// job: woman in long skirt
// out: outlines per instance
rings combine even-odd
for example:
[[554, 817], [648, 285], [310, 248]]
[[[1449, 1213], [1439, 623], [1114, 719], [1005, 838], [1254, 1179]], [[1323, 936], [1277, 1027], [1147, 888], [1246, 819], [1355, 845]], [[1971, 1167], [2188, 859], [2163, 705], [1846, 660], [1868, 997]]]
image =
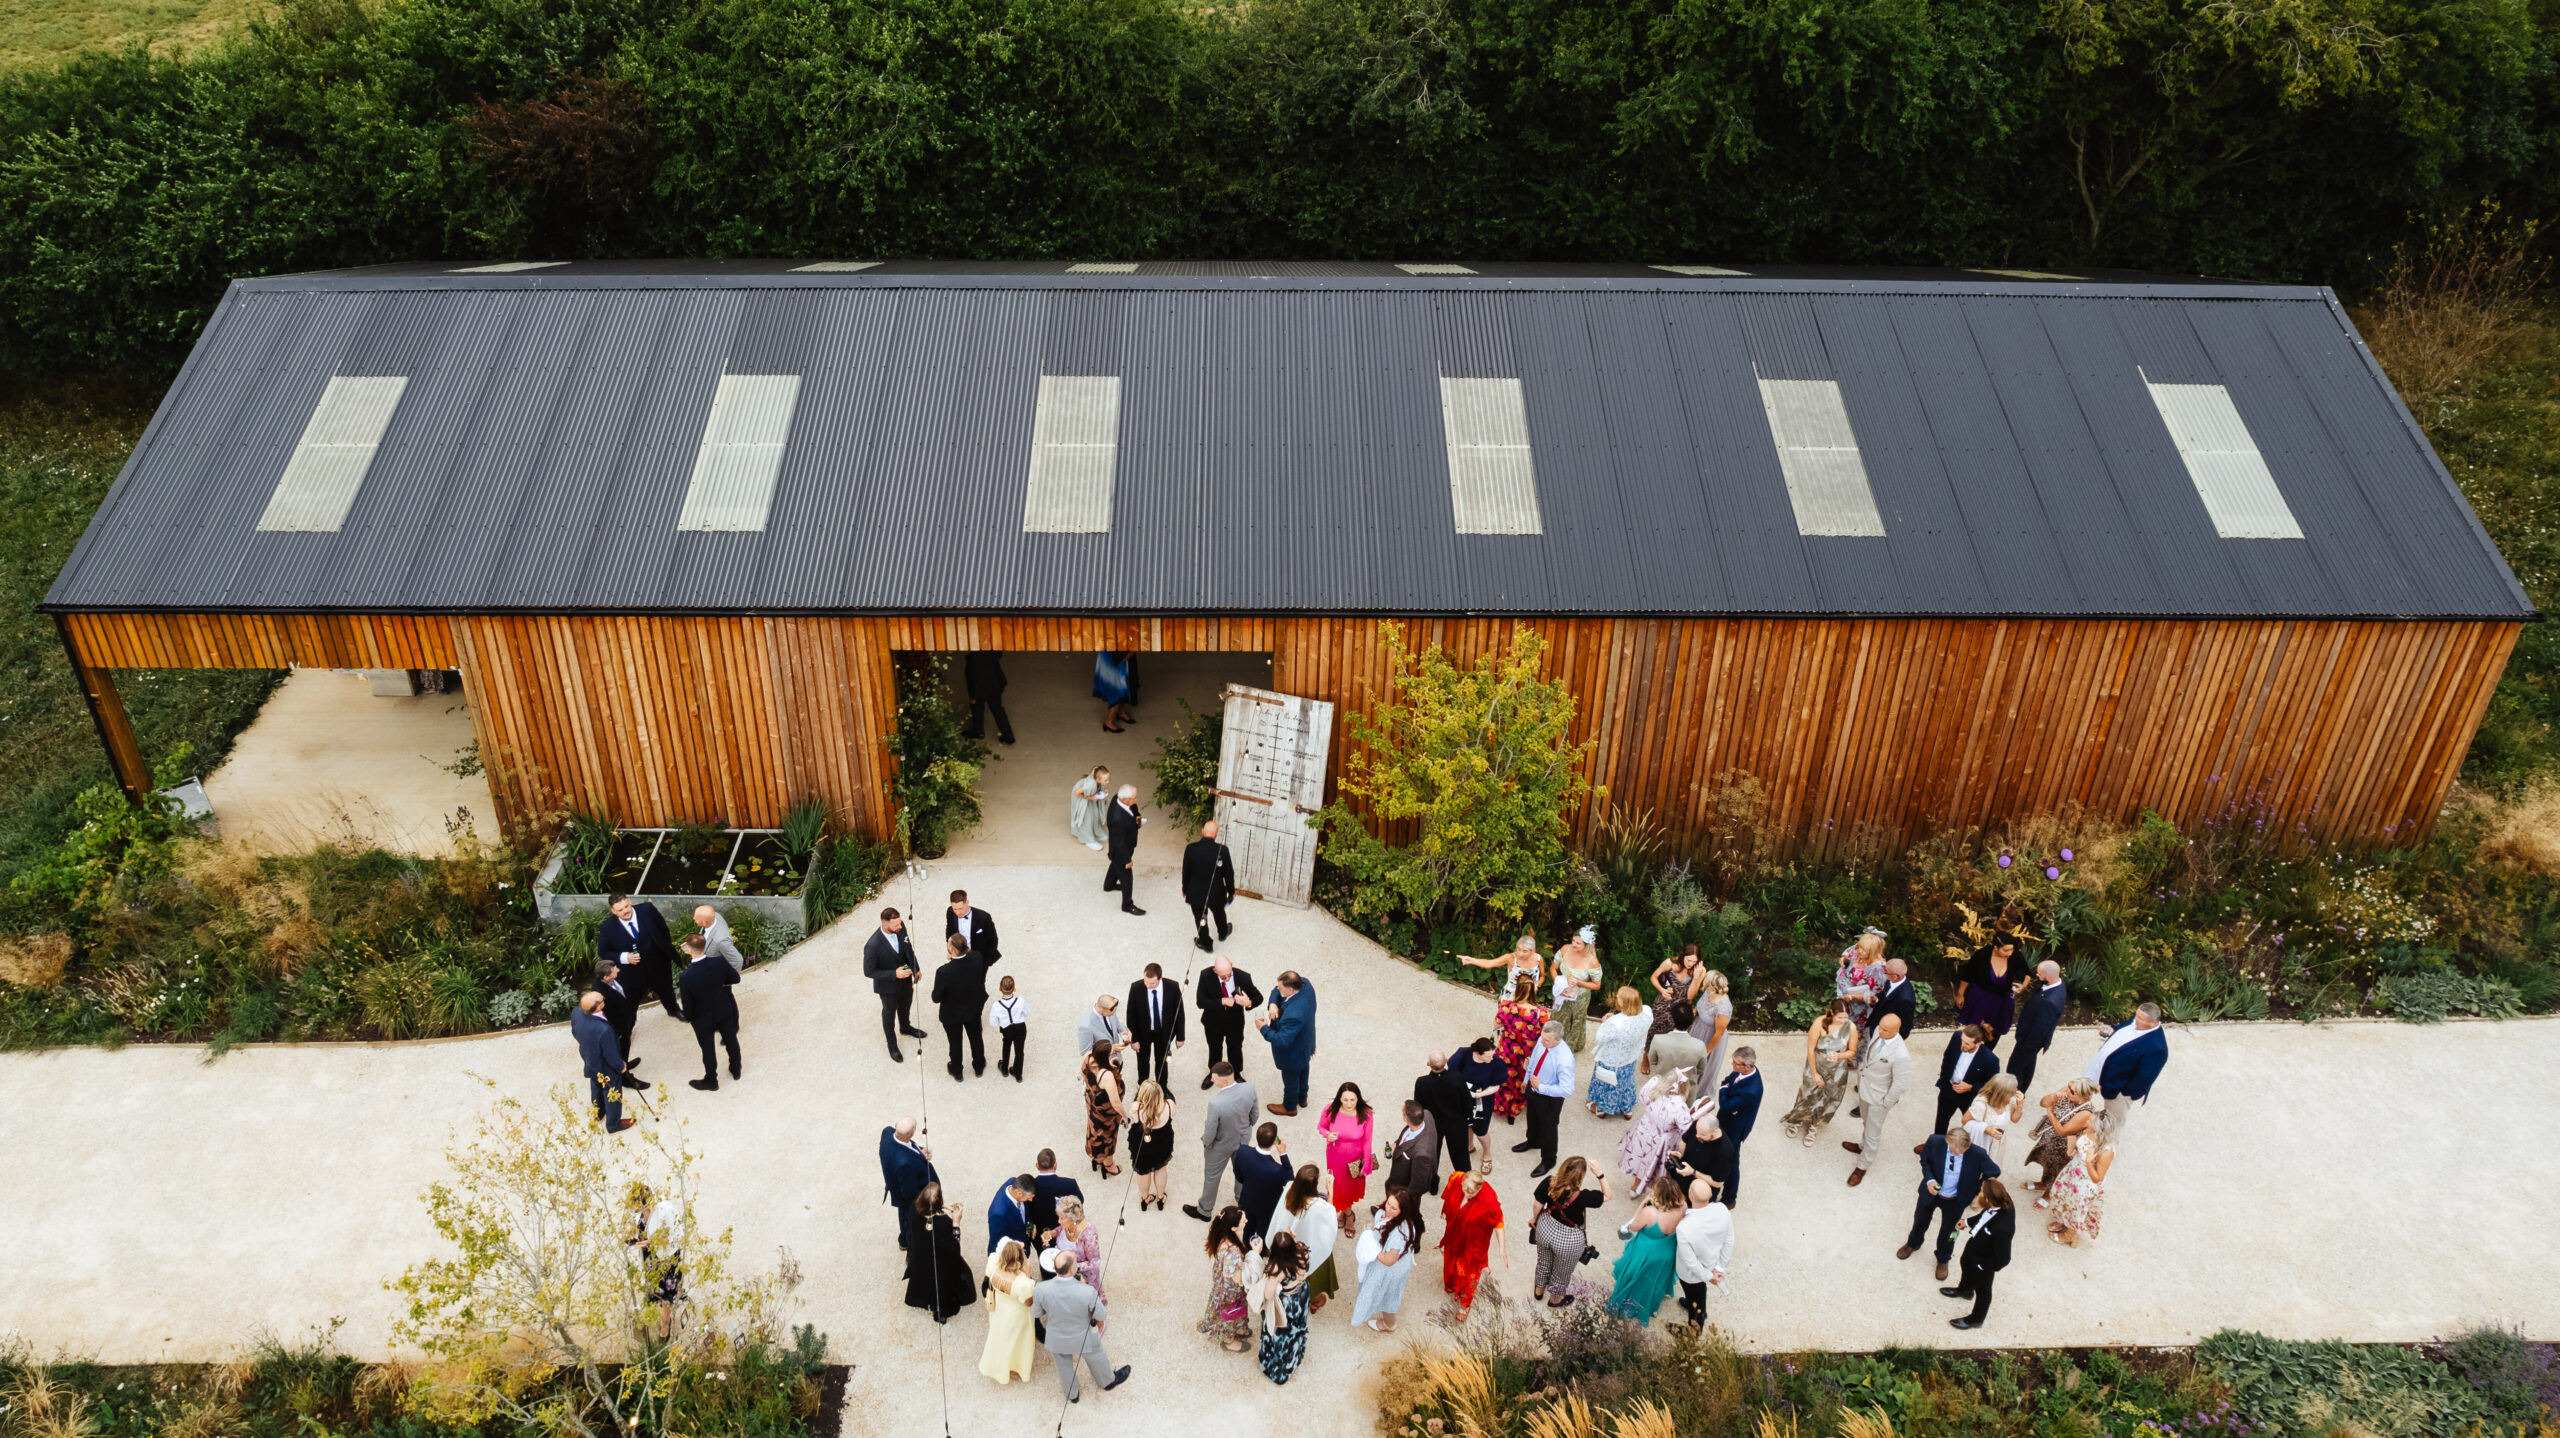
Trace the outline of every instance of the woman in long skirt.
[[2047, 1198], [2055, 1218], [2048, 1225], [2049, 1236], [2058, 1244], [2075, 1248], [2083, 1238], [2094, 1240], [2099, 1237], [2104, 1205], [2104, 1181], [2113, 1159], [2113, 1148], [2105, 1143], [2101, 1131], [2081, 1133], [2073, 1142], [2073, 1156], [2047, 1188]]
[[1601, 1022], [1592, 1055], [1592, 1071], [1586, 1094], [1588, 1110], [1596, 1117], [1622, 1117], [1633, 1112], [1638, 1102], [1637, 1066], [1647, 1041], [1651, 1017], [1633, 986], [1621, 986], [1614, 997], [1615, 1012]]
[[1217, 1339], [1228, 1352], [1241, 1352], [1252, 1333], [1252, 1320], [1245, 1278], [1247, 1252], [1241, 1234], [1245, 1217], [1241, 1209], [1231, 1204], [1220, 1211], [1213, 1222], [1205, 1249], [1212, 1265], [1212, 1287], [1198, 1331]]
[[1586, 925], [1579, 929], [1573, 941], [1558, 948], [1555, 957], [1554, 1003], [1553, 1016], [1562, 1026], [1565, 1045], [1578, 1052], [1584, 1047], [1587, 1015], [1605, 975], [1595, 948], [1596, 928]]
[[1359, 1286], [1351, 1321], [1379, 1332], [1392, 1332], [1413, 1265], [1411, 1255], [1420, 1247], [1424, 1227], [1410, 1190], [1390, 1187], [1358, 1245]]
[[1797, 1095], [1783, 1122], [1784, 1132], [1810, 1148], [1817, 1132], [1833, 1118], [1842, 1103], [1856, 1068], [1858, 1029], [1850, 1015], [1847, 1000], [1835, 997], [1821, 1016], [1808, 1027], [1804, 1068]]
[[1305, 1251], [1291, 1235], [1282, 1231], [1269, 1238], [1261, 1279], [1255, 1285], [1253, 1306], [1263, 1321], [1257, 1361], [1264, 1375], [1276, 1384], [1286, 1384], [1304, 1359], [1308, 1334], [1309, 1290]]
[[1619, 1231], [1626, 1244], [1613, 1270], [1613, 1289], [1607, 1304], [1610, 1310], [1640, 1324], [1647, 1323], [1674, 1286], [1677, 1248], [1675, 1232], [1688, 1207], [1676, 1180], [1666, 1177], [1656, 1181], [1647, 1200]]
[[1461, 1315], [1470, 1309], [1494, 1244], [1499, 1244], [1503, 1265], [1508, 1268], [1508, 1252], [1502, 1208], [1497, 1194], [1481, 1172], [1465, 1171], [1452, 1174], [1443, 1195], [1443, 1232], [1442, 1237], [1444, 1290], [1455, 1298]]
[[1510, 1123], [1525, 1111], [1525, 1081], [1528, 1055], [1537, 1043], [1548, 1019], [1547, 1011], [1534, 1002], [1532, 983], [1524, 977], [1515, 981], [1512, 996], [1498, 1007], [1496, 1017], [1497, 1055], [1507, 1067], [1504, 1085], [1495, 1102], [1494, 1115]]
[[1621, 1170], [1631, 1178], [1638, 1197], [1665, 1171], [1670, 1156], [1678, 1151], [1684, 1134], [1693, 1123], [1687, 1098], [1688, 1075], [1683, 1071], [1656, 1077], [1647, 1084], [1648, 1101], [1621, 1141]]
[[1296, 1239], [1310, 1266], [1306, 1282], [1311, 1310], [1319, 1310], [1340, 1287], [1335, 1260], [1339, 1234], [1335, 1208], [1327, 1197], [1325, 1171], [1315, 1164], [1301, 1165], [1265, 1229], [1271, 1234], [1288, 1233]]
[[1089, 775], [1079, 780], [1071, 789], [1069, 823], [1071, 836], [1091, 850], [1102, 851], [1107, 844], [1106, 811], [1113, 791], [1110, 769], [1097, 765]]
[[1008, 1237], [989, 1258], [986, 1273], [990, 1327], [979, 1365], [981, 1374], [1001, 1384], [1033, 1377], [1038, 1351], [1031, 1305], [1036, 1285], [1023, 1244]]
[[925, 1220], [925, 1242], [911, 1242], [906, 1259], [906, 1305], [931, 1311], [938, 1325], [977, 1300], [977, 1287], [968, 1281], [976, 1276], [961, 1251], [956, 1223], [960, 1213], [958, 1204], [944, 1205], [940, 1184], [928, 1182], [916, 1197], [915, 1207]]
[[1086, 1152], [1096, 1171], [1110, 1177], [1122, 1172], [1115, 1159], [1119, 1134], [1128, 1119], [1119, 1070], [1109, 1040], [1097, 1040], [1091, 1052], [1081, 1062], [1087, 1113]]
[[1096, 651], [1093, 696], [1103, 701], [1102, 726], [1107, 732], [1122, 733], [1122, 726], [1133, 716], [1135, 683], [1133, 651]]

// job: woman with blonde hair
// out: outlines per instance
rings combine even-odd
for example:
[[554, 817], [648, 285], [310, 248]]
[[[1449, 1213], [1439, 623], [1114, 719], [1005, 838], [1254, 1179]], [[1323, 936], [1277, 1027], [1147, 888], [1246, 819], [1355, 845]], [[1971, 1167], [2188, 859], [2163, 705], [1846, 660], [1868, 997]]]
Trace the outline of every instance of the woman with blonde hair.
[[1519, 937], [1512, 952], [1504, 956], [1484, 958], [1463, 954], [1454, 955], [1464, 967], [1506, 970], [1497, 987], [1497, 1001], [1501, 1002], [1513, 993], [1519, 980], [1525, 976], [1530, 982], [1533, 990], [1546, 979], [1545, 961], [1539, 953], [1534, 932], [1524, 932]]
[[1143, 1212], [1150, 1203], [1161, 1211], [1167, 1199], [1168, 1168], [1173, 1148], [1173, 1100], [1158, 1081], [1149, 1078], [1139, 1085], [1132, 1104], [1130, 1125], [1131, 1167], [1138, 1177], [1137, 1196]]
[[1718, 971], [1708, 970], [1701, 975], [1696, 1013], [1689, 1032], [1705, 1046], [1706, 1056], [1693, 1082], [1693, 1092], [1708, 1094], [1714, 1092], [1721, 1079], [1726, 1060], [1726, 1046], [1733, 1009], [1728, 978]]
[[1496, 1010], [1497, 1055], [1506, 1067], [1502, 1089], [1495, 1098], [1493, 1114], [1507, 1122], [1514, 1122], [1525, 1109], [1525, 1090], [1529, 1054], [1538, 1042], [1550, 1015], [1534, 1001], [1535, 983], [1527, 974], [1515, 976], [1511, 995]]
[[1654, 1078], [1645, 1088], [1650, 1099], [1621, 1142], [1621, 1170], [1632, 1179], [1639, 1200], [1647, 1186], [1664, 1173], [1670, 1157], [1677, 1152], [1682, 1134], [1694, 1121], [1688, 1098], [1691, 1073], [1684, 1067]]
[[[2095, 1127], [2098, 1115], [2097, 1086], [2085, 1078], [2076, 1078], [2038, 1101], [2043, 1111], [2033, 1130], [2034, 1143], [2026, 1161], [2038, 1167], [2038, 1183], [2021, 1185], [2033, 1189], [2048, 1188], [2069, 1157], [2071, 1141]], [[2035, 1207], [2048, 1208], [2046, 1198], [2038, 1197]]]
[[1601, 1022], [1592, 1056], [1592, 1070], [1586, 1094], [1588, 1111], [1595, 1117], [1625, 1117], [1634, 1111], [1638, 1097], [1637, 1071], [1650, 1030], [1651, 1018], [1634, 986], [1621, 986], [1614, 996], [1615, 1012]]
[[981, 1374], [1003, 1385], [1017, 1378], [1030, 1380], [1038, 1350], [1031, 1306], [1037, 1281], [1029, 1271], [1028, 1253], [1021, 1242], [1007, 1237], [989, 1257], [986, 1272], [990, 1325], [979, 1365]]
[[2002, 1165], [2004, 1140], [2008, 1132], [2023, 1125], [2026, 1105], [2014, 1075], [1999, 1073], [1986, 1083], [1968, 1108], [1962, 1123], [1976, 1147], [1983, 1150], [1996, 1169]]
[[1098, 765], [1071, 787], [1069, 822], [1071, 835], [1090, 850], [1101, 851], [1106, 847], [1106, 811], [1112, 793], [1111, 772], [1106, 766]]
[[1849, 1016], [1847, 999], [1835, 998], [1808, 1028], [1804, 1068], [1798, 1093], [1783, 1122], [1785, 1133], [1811, 1147], [1819, 1130], [1833, 1118], [1844, 1098], [1852, 1075], [1856, 1072], [1859, 1030]]
[[[2073, 1141], [2073, 1157], [2045, 1189], [2055, 1218], [2048, 1225], [2048, 1235], [2059, 1245], [2076, 1248], [2083, 1237], [2094, 1240], [2099, 1236], [2103, 1212], [2104, 1182], [2114, 1154], [2101, 1128], [2080, 1133]], [[2040, 1199], [2038, 1207], [2048, 1206]]]
[[1846, 1000], [1852, 1020], [1865, 1030], [1870, 1006], [1888, 983], [1885, 967], [1886, 935], [1879, 929], [1868, 927], [1841, 954], [1835, 977], [1835, 996]]
[[1093, 1288], [1098, 1298], [1107, 1298], [1102, 1270], [1103, 1252], [1099, 1225], [1088, 1220], [1082, 1200], [1072, 1196], [1061, 1196], [1054, 1202], [1059, 1224], [1052, 1247], [1075, 1256], [1077, 1268], [1076, 1277]]

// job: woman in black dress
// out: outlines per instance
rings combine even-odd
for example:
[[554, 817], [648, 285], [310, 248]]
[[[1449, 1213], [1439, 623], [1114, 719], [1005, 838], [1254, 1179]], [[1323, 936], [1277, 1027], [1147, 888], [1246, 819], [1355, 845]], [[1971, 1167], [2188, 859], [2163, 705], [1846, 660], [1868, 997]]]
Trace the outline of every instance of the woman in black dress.
[[1142, 1212], [1151, 1203], [1161, 1210], [1165, 1201], [1168, 1182], [1166, 1170], [1173, 1152], [1173, 1102], [1156, 1080], [1143, 1081], [1136, 1092], [1130, 1125], [1131, 1166], [1138, 1178], [1138, 1194]]
[[937, 1323], [946, 1323], [951, 1315], [970, 1305], [977, 1298], [977, 1277], [961, 1252], [957, 1224], [961, 1209], [958, 1204], [944, 1205], [940, 1184], [928, 1182], [918, 1194], [914, 1206], [924, 1218], [928, 1241], [908, 1247], [906, 1273], [906, 1305], [931, 1311]]

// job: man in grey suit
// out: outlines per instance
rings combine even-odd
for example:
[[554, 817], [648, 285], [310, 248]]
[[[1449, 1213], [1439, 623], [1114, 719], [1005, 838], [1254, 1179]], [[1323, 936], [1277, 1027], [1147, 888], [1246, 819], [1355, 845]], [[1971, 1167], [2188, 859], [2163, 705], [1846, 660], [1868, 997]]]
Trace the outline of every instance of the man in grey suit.
[[1132, 1371], [1127, 1365], [1113, 1369], [1096, 1326], [1106, 1318], [1104, 1302], [1092, 1287], [1078, 1279], [1076, 1258], [1062, 1251], [1056, 1255], [1056, 1275], [1035, 1285], [1032, 1307], [1035, 1320], [1045, 1326], [1044, 1343], [1058, 1369], [1064, 1393], [1070, 1402], [1080, 1402], [1081, 1393], [1076, 1367], [1078, 1358], [1105, 1393], [1125, 1382]]
[[743, 976], [744, 960], [725, 918], [709, 905], [701, 905], [694, 912], [694, 920], [704, 939], [706, 955], [725, 961], [733, 975]]
[[1213, 1094], [1207, 1105], [1203, 1137], [1205, 1172], [1203, 1193], [1197, 1205], [1185, 1205], [1184, 1213], [1208, 1223], [1217, 1209], [1221, 1181], [1236, 1152], [1249, 1141], [1254, 1129], [1257, 1097], [1251, 1085], [1236, 1078], [1233, 1064], [1222, 1059], [1211, 1067]]
[[1844, 1148], [1860, 1157], [1847, 1182], [1849, 1186], [1859, 1186], [1880, 1145], [1888, 1115], [1909, 1087], [1911, 1064], [1908, 1048], [1901, 1036], [1901, 1015], [1886, 1014], [1879, 1021], [1875, 1038], [1859, 1071], [1858, 1088], [1864, 1123], [1861, 1141], [1842, 1143]]

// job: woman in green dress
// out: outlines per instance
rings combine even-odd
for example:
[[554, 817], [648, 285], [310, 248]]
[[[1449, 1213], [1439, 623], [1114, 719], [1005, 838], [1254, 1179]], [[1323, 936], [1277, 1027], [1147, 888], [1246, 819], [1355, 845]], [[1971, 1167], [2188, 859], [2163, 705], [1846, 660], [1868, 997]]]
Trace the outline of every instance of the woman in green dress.
[[1590, 999], [1602, 983], [1605, 974], [1595, 949], [1596, 928], [1586, 925], [1580, 928], [1574, 940], [1556, 950], [1552, 1016], [1562, 1025], [1565, 1045], [1578, 1053], [1584, 1046]]
[[1618, 1231], [1626, 1244], [1613, 1270], [1613, 1288], [1607, 1304], [1609, 1310], [1640, 1324], [1648, 1322], [1675, 1285], [1676, 1230], [1688, 1207], [1678, 1182], [1667, 1176], [1656, 1180], [1646, 1200]]

